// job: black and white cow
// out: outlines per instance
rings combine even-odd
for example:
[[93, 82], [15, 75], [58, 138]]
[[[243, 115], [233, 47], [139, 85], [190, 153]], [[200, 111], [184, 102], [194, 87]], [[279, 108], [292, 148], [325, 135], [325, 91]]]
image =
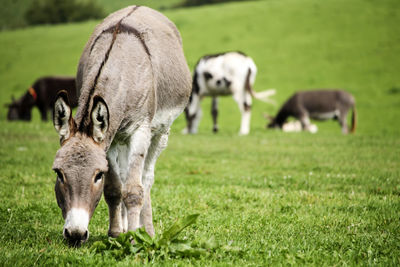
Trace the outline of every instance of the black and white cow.
[[341, 126], [343, 135], [348, 133], [347, 119], [347, 115], [350, 109], [352, 109], [352, 116], [351, 133], [355, 132], [356, 124], [356, 115], [355, 100], [353, 96], [347, 92], [342, 90], [315, 90], [313, 91], [304, 91], [298, 92], [291, 96], [283, 105], [275, 117], [269, 117], [270, 121], [266, 128], [277, 128], [284, 129], [288, 118], [293, 117], [300, 121], [302, 130], [313, 132], [316, 132], [316, 126], [310, 123], [310, 119], [323, 120], [333, 119], [338, 120]]
[[218, 96], [223, 96], [232, 95], [234, 99], [237, 103], [242, 115], [239, 135], [247, 135], [250, 130], [250, 124], [252, 97], [268, 102], [268, 97], [276, 93], [273, 89], [260, 92], [254, 92], [253, 87], [257, 71], [256, 65], [251, 58], [240, 52], [227, 52], [225, 53], [204, 56], [200, 59], [195, 68], [193, 78], [192, 93], [187, 107], [185, 111], [187, 126], [182, 132], [193, 134], [197, 133], [198, 128], [202, 113], [200, 103], [203, 97], [208, 96], [212, 96], [212, 109], [211, 113], [213, 118], [213, 131], [218, 132], [217, 118], [218, 114]]

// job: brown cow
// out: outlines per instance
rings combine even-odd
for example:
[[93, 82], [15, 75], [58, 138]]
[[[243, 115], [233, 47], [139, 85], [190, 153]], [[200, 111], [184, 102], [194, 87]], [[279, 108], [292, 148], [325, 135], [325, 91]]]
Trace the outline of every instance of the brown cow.
[[31, 121], [31, 111], [34, 106], [38, 108], [41, 114], [41, 118], [43, 121], [47, 121], [47, 116], [48, 110], [53, 108], [57, 93], [61, 90], [67, 91], [69, 95], [71, 107], [77, 107], [77, 94], [75, 82], [75, 77], [64, 77], [50, 76], [40, 78], [30, 87], [24, 95], [17, 100], [13, 98], [11, 104], [6, 104], [8, 110], [7, 119], [11, 121], [14, 120], [20, 120]]

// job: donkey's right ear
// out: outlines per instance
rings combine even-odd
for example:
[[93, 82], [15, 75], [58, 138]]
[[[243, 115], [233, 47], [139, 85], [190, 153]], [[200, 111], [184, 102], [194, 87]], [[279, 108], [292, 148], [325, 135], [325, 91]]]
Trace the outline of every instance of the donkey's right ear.
[[75, 125], [74, 121], [72, 117], [72, 110], [69, 104], [68, 94], [65, 90], [61, 90], [58, 94], [55, 101], [53, 111], [53, 122], [54, 126], [60, 137], [60, 143], [62, 144], [65, 140], [69, 138], [73, 131], [74, 131]]

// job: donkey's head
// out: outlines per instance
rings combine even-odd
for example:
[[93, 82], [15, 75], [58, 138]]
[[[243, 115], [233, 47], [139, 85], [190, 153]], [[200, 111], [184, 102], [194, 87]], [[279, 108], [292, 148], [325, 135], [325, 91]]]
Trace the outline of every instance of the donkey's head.
[[53, 165], [53, 169], [57, 175], [55, 190], [58, 205], [61, 209], [65, 222], [63, 230], [64, 237], [73, 245], [78, 245], [87, 240], [89, 236], [88, 227], [89, 221], [101, 197], [103, 191], [104, 181], [104, 174], [108, 169], [108, 164], [106, 158], [103, 141], [108, 128], [108, 119], [109, 115], [107, 106], [103, 99], [98, 96], [94, 98], [90, 119], [90, 134], [80, 133], [76, 128], [76, 124], [72, 116], [72, 110], [69, 105], [68, 96], [66, 91], [61, 91], [57, 97], [54, 106], [53, 123], [60, 137], [61, 148], [57, 152]]
[[273, 128], [277, 129], [282, 128], [282, 124], [277, 121], [276, 117], [270, 116], [272, 115], [264, 114], [265, 119], [269, 122], [267, 123], [266, 128], [269, 129], [275, 129]]

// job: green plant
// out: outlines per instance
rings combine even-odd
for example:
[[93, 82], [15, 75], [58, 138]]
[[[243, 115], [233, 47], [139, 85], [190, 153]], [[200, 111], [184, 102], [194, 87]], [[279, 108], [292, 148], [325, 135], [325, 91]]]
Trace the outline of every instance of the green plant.
[[[128, 256], [133, 256], [136, 260], [143, 261], [150, 261], [157, 259], [180, 257], [195, 257], [206, 256], [209, 252], [214, 251], [219, 247], [213, 239], [201, 242], [197, 241], [191, 241], [183, 239], [178, 239], [178, 235], [188, 226], [196, 222], [199, 214], [193, 214], [180, 219], [179, 219], [158, 238], [157, 237], [153, 238], [148, 235], [144, 228], [140, 228], [135, 231], [131, 231], [121, 234], [116, 238], [109, 237], [101, 241], [97, 241], [91, 246], [90, 250], [98, 253], [102, 253], [107, 256], [112, 256], [117, 259], [121, 259]], [[224, 250], [229, 251], [241, 251], [237, 248], [234, 248], [227, 246], [223, 246]]]

